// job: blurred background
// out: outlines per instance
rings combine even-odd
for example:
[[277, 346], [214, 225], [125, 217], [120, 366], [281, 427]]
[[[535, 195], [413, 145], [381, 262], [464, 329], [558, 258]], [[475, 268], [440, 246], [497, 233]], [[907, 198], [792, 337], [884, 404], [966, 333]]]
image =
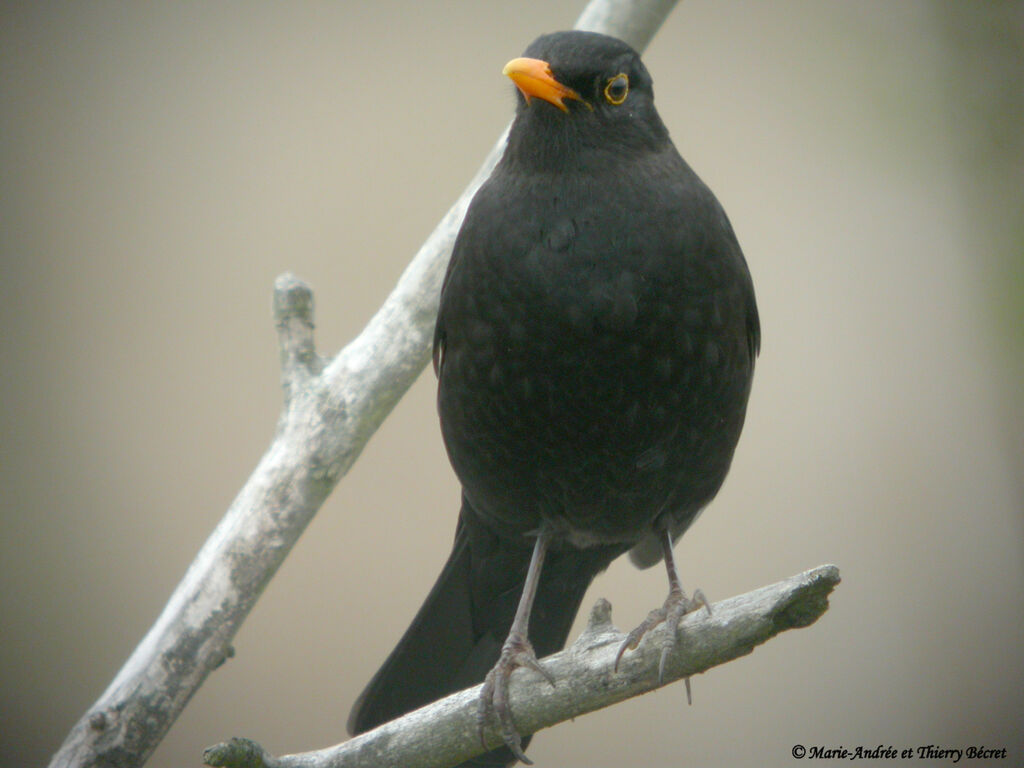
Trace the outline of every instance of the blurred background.
[[[1008, 747], [1007, 765], [1024, 761], [1024, 204], [1024, 6], [1020, 3], [687, 0], [676, 9], [646, 53], [662, 115], [681, 151], [722, 200], [744, 246], [758, 292], [764, 339], [746, 430], [724, 491], [676, 548], [684, 583], [720, 600], [828, 561], [840, 566], [843, 580], [822, 620], [695, 679], [692, 708], [680, 684], [542, 733], [529, 752], [539, 766], [703, 765], [790, 766], [792, 745]], [[0, 373], [2, 432], [0, 463], [0, 761], [5, 766], [43, 765], [135, 647], [269, 443], [282, 399], [269, 293], [276, 275], [292, 269], [315, 287], [318, 349], [332, 354], [360, 331], [430, 230], [465, 185], [512, 113], [512, 86], [499, 71], [538, 34], [573, 25], [583, 2], [380, 2], [4, 3], [0, 15], [0, 248]], [[237, 656], [209, 678], [149, 762], [157, 768], [199, 764], [203, 747], [235, 735], [249, 736], [279, 754], [340, 742], [351, 703], [407, 625], [449, 552], [459, 496], [435, 423], [433, 374], [427, 371], [405, 397], [311, 525], [236, 637]], [[584, 605], [607, 596], [619, 627], [631, 628], [665, 596], [663, 571], [637, 572], [623, 559], [596, 581]]]

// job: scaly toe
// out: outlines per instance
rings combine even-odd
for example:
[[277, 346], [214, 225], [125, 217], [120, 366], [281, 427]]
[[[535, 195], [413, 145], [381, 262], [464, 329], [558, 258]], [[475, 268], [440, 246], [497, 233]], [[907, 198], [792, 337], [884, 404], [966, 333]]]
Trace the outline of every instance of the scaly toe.
[[616, 658], [614, 666], [614, 671], [618, 672], [619, 662], [627, 650], [635, 650], [646, 633], [665, 620], [666, 614], [666, 609], [664, 607], [652, 610], [640, 625], [633, 629], [626, 637], [619, 649]]
[[[703, 607], [711, 615], [711, 607], [702, 590], [695, 590], [692, 598], [688, 598], [681, 589], [672, 588], [662, 607], [651, 611], [642, 623], [628, 634], [618, 651], [613, 670], [618, 671], [619, 662], [626, 651], [636, 649], [644, 635], [659, 624], [664, 623], [666, 627], [666, 632], [659, 661], [658, 674], [659, 685], [663, 683], [666, 663], [677, 643], [678, 627], [682, 617]], [[689, 702], [691, 699], [689, 677], [685, 679]]]
[[499, 660], [486, 676], [482, 690], [477, 715], [477, 724], [481, 742], [485, 747], [484, 730], [492, 716], [498, 725], [504, 743], [518, 760], [528, 765], [533, 763], [526, 756], [522, 748], [522, 740], [513, 721], [510, 707], [508, 683], [513, 670], [519, 667], [529, 668], [544, 677], [554, 687], [555, 679], [539, 662], [529, 641], [524, 637], [510, 635], [504, 645]]

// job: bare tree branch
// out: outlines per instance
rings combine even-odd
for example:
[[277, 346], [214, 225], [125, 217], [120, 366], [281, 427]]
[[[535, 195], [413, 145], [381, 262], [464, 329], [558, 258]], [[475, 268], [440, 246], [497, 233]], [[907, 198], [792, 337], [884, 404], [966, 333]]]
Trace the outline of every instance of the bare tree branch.
[[[317, 356], [312, 342], [312, 291], [294, 276], [284, 275], [275, 284], [274, 307], [282, 356], [285, 405], [273, 442], [172, 595], [163, 612], [104, 693], [73, 727], [49, 765], [55, 768], [78, 766], [139, 766], [145, 762], [207, 675], [233, 653], [229, 644], [265, 587], [338, 480], [347, 472], [370, 437], [426, 364], [441, 282], [454, 239], [471, 197], [499, 159], [505, 138], [503, 134], [478, 173], [410, 263], [389, 297], [361, 334], [330, 361]], [[674, 5], [674, 0], [591, 0], [576, 26], [615, 35], [642, 50]]]
[[[521, 732], [531, 733], [657, 688], [663, 629], [653, 634], [625, 656], [618, 672], [614, 671], [615, 656], [625, 636], [611, 624], [611, 605], [601, 598], [592, 611], [587, 628], [569, 648], [542, 661], [557, 682], [553, 688], [530, 670], [518, 670], [512, 675], [511, 706]], [[407, 768], [440, 768], [457, 764], [485, 751], [476, 732], [476, 718], [480, 685], [452, 695], [338, 745], [317, 751], [273, 758], [255, 742], [239, 738], [210, 748], [203, 754], [206, 765], [236, 768], [379, 768], [386, 765]], [[839, 571], [834, 565], [823, 565], [785, 580], [715, 604], [709, 617], [703, 610], [687, 615], [679, 625], [677, 647], [666, 663], [664, 684], [697, 674], [751, 652], [757, 646], [784, 630], [808, 626], [827, 610], [829, 594], [839, 581]], [[487, 750], [502, 743], [496, 728], [486, 733]]]

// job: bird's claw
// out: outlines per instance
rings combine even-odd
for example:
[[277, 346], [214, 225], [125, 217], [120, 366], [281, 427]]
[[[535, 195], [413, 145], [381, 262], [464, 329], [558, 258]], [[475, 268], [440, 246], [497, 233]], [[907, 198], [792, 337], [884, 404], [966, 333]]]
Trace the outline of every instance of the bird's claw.
[[[680, 588], [672, 587], [662, 607], [652, 610], [640, 625], [629, 633], [620, 647], [615, 659], [614, 670], [617, 671], [621, 659], [627, 650], [636, 649], [644, 635], [658, 625], [664, 623], [667, 629], [659, 662], [658, 678], [659, 686], [663, 681], [666, 661], [676, 644], [678, 626], [682, 617], [703, 607], [711, 615], [710, 604], [701, 590], [695, 590], [692, 598], [688, 598]], [[690, 682], [688, 676], [685, 680], [688, 702], [691, 702]]]
[[522, 667], [530, 669], [541, 675], [554, 687], [555, 679], [538, 661], [532, 646], [527, 638], [517, 634], [512, 634], [506, 640], [498, 661], [485, 678], [480, 698], [477, 716], [477, 723], [481, 744], [486, 747], [484, 731], [492, 715], [497, 722], [504, 743], [518, 760], [528, 765], [533, 763], [526, 756], [522, 748], [522, 740], [513, 722], [510, 709], [508, 684], [512, 672], [517, 668]]

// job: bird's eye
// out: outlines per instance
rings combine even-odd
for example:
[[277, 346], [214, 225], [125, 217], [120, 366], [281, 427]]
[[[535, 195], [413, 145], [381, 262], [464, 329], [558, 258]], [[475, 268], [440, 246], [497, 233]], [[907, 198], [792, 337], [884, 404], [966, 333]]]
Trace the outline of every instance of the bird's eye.
[[604, 95], [609, 104], [615, 105], [619, 105], [623, 103], [628, 95], [629, 87], [628, 75], [620, 73], [609, 80], [604, 89]]

